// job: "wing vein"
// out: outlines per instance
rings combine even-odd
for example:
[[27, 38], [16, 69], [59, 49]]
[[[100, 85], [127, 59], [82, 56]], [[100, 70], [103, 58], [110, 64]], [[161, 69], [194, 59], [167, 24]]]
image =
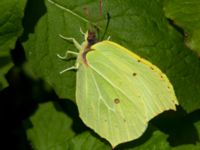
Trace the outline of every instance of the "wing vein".
[[103, 101], [103, 103], [107, 106], [109, 110], [116, 111], [114, 109], [109, 106], [101, 93], [101, 92], [97, 83], [93, 74], [92, 72], [91, 74], [92, 78], [95, 84], [96, 89], [99, 95], [98, 99]]

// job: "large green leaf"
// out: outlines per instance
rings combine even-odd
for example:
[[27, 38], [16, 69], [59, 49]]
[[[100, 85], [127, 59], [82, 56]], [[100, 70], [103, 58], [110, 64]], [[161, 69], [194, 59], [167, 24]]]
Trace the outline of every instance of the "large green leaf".
[[[39, 19], [34, 29], [34, 32], [29, 34], [28, 40], [24, 42], [24, 45], [29, 67], [34, 71], [36, 75], [40, 77], [52, 85], [59, 97], [75, 100], [75, 72], [70, 72], [60, 75], [59, 72], [64, 69], [74, 64], [75, 60], [71, 59], [68, 61], [61, 61], [56, 55], [58, 52], [62, 56], [69, 49], [73, 51], [77, 51], [72, 44], [60, 38], [59, 34], [70, 37], [76, 38], [80, 43], [83, 41], [83, 37], [79, 30], [80, 26], [85, 32], [88, 28], [88, 20], [100, 27], [100, 32], [102, 33], [106, 25], [106, 13], [109, 12], [111, 16], [110, 24], [107, 34], [111, 36], [111, 40], [119, 44], [124, 46], [150, 61], [159, 67], [162, 71], [166, 73], [173, 85], [180, 104], [186, 112], [191, 112], [200, 108], [200, 84], [198, 84], [200, 81], [200, 61], [194, 53], [184, 45], [184, 39], [182, 35], [167, 19], [163, 10], [163, 5], [166, 5], [160, 0], [156, 1], [152, 0], [122, 1], [118, 0], [114, 1], [104, 1], [103, 7], [104, 17], [99, 17], [99, 1], [86, 1], [82, 0], [78, 1], [62, 0], [52, 0], [53, 3], [46, 1], [47, 13], [40, 18]], [[163, 140], [165, 140], [166, 136], [165, 134]], [[86, 14], [88, 10], [89, 15]]]
[[7, 83], [4, 77], [4, 76], [13, 64], [12, 63], [10, 54], [10, 50], [14, 48], [16, 40], [21, 34], [23, 30], [22, 25], [22, 20], [24, 12], [25, 4], [26, 4], [26, 0], [20, 0], [16, 1], [10, 0], [1, 0], [0, 3], [0, 49], [0, 89], [1, 89], [7, 86]]
[[184, 31], [186, 45], [192, 49], [200, 54], [200, 12], [200, 1], [198, 0], [166, 0], [165, 10], [166, 16], [172, 20], [174, 25], [179, 27], [183, 29]]
[[[108, 34], [106, 35], [111, 35], [111, 40], [112, 40], [134, 51], [152, 62], [161, 68], [161, 70], [165, 72], [172, 82], [174, 86], [178, 99], [183, 108], [189, 112], [190, 112], [200, 107], [200, 101], [196, 101], [200, 96], [200, 92], [194, 92], [200, 90], [200, 85], [195, 84], [200, 81], [200, 76], [198, 75], [200, 71], [200, 63], [197, 57], [188, 49], [184, 46], [184, 42], [181, 36], [168, 22], [164, 15], [162, 7], [162, 2], [156, 1], [149, 1], [143, 0], [134, 2], [130, 1], [122, 2], [118, 1], [108, 2], [104, 4], [106, 10], [110, 13], [111, 17]], [[29, 40], [24, 43], [27, 57], [29, 61], [30, 67], [34, 70], [37, 75], [42, 77], [52, 85], [59, 96], [75, 100], [74, 99], [75, 87], [75, 72], [70, 72], [60, 75], [59, 72], [64, 69], [74, 64], [74, 60], [66, 61], [62, 61], [55, 55], [58, 53], [62, 55], [69, 49], [76, 51], [72, 44], [63, 40], [59, 36], [59, 34], [71, 37], [75, 37], [78, 41], [82, 42], [83, 38], [79, 31], [80, 26], [83, 30], [87, 30], [87, 17], [81, 18], [85, 16], [84, 9], [86, 7], [93, 12], [89, 19], [103, 29], [105, 26], [106, 19], [95, 17], [98, 16], [98, 1], [73, 2], [63, 1], [61, 0], [56, 2], [57, 6], [49, 2], [46, 2], [48, 13], [40, 19], [35, 29], [35, 33], [29, 35]], [[58, 8], [62, 6], [66, 8]]]
[[25, 122], [25, 127], [27, 128], [27, 132], [28, 138], [31, 142], [31, 144], [34, 149], [41, 150], [47, 150], [51, 149], [53, 150], [58, 149], [62, 146], [61, 145], [66, 143], [65, 148], [66, 149], [68, 145], [67, 146], [67, 141], [72, 137], [73, 137], [75, 133], [74, 132], [71, 128], [72, 122], [71, 118], [69, 118], [66, 114], [62, 112], [62, 110], [57, 103], [48, 102], [46, 103], [40, 104], [39, 107], [33, 116], [29, 117], [31, 118]]

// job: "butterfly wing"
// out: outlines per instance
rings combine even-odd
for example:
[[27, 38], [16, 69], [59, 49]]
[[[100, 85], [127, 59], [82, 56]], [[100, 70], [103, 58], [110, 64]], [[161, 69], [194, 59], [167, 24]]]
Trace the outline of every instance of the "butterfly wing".
[[149, 120], [158, 114], [169, 109], [175, 109], [175, 104], [177, 104], [176, 98], [172, 86], [167, 78], [157, 67], [146, 61], [140, 58], [126, 49], [115, 43], [107, 41], [103, 41], [92, 46], [93, 51], [89, 52], [87, 55], [87, 61], [88, 65], [80, 65], [80, 66], [77, 72], [77, 79], [76, 100], [79, 110], [80, 116], [86, 124], [101, 136], [107, 139], [113, 147], [121, 143], [135, 139], [142, 135], [146, 128]]

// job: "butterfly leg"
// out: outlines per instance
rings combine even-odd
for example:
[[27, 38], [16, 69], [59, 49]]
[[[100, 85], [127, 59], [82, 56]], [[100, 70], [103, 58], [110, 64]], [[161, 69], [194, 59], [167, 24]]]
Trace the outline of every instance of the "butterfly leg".
[[77, 49], [80, 50], [81, 49], [81, 45], [77, 42], [75, 38], [68, 37], [62, 36], [64, 35], [59, 34], [60, 37], [68, 41], [72, 41]]
[[[76, 38], [72, 38], [66, 37], [60, 34], [59, 36], [64, 39], [70, 41], [72, 41], [77, 49], [80, 50], [81, 49], [81, 45], [74, 39]], [[79, 53], [71, 51], [67, 51], [65, 55], [66, 56], [60, 56], [58, 53], [57, 56], [58, 57], [61, 59], [67, 59], [69, 55], [69, 54], [77, 56]], [[60, 74], [61, 74], [68, 71], [73, 70], [77, 70], [79, 65], [77, 62], [75, 65], [61, 71]]]
[[[60, 56], [58, 53], [57, 56], [58, 57], [61, 59], [67, 59], [67, 58], [69, 55], [70, 54], [78, 56], [76, 55], [80, 54], [72, 51], [67, 51], [65, 55], [66, 56]], [[77, 70], [79, 65], [77, 62], [75, 65], [61, 71], [60, 74], [61, 74], [68, 71], [73, 70]]]
[[68, 58], [69, 54], [73, 55], [77, 57], [79, 53], [71, 51], [67, 51], [64, 56], [62, 56], [58, 54], [57, 53], [57, 57], [58, 57], [63, 60]]
[[73, 70], [77, 70], [79, 66], [78, 62], [77, 64], [76, 62], [75, 66], [72, 66], [68, 68], [61, 71], [60, 74], [61, 74], [68, 71]]

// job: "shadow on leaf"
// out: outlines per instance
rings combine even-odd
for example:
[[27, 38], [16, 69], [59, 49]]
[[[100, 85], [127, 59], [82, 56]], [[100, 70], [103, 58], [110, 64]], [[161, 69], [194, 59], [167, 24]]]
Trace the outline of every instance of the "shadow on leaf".
[[188, 144], [196, 144], [197, 141], [199, 141], [198, 132], [193, 123], [200, 119], [199, 110], [195, 111], [194, 113], [188, 114], [184, 111], [182, 107], [179, 106], [176, 112], [172, 111], [165, 112], [153, 119], [151, 122], [153, 124], [160, 129], [160, 130], [169, 135], [168, 139], [167, 139], [170, 145], [174, 147], [177, 146]]
[[25, 11], [24, 20], [23, 18], [23, 23], [24, 31], [22, 37], [22, 41], [26, 41], [28, 37], [29, 32], [30, 33], [34, 33], [34, 29], [37, 23], [40, 18], [41, 17], [45, 14], [47, 10], [46, 11], [46, 7], [44, 1], [45, 0], [28, 0]]

